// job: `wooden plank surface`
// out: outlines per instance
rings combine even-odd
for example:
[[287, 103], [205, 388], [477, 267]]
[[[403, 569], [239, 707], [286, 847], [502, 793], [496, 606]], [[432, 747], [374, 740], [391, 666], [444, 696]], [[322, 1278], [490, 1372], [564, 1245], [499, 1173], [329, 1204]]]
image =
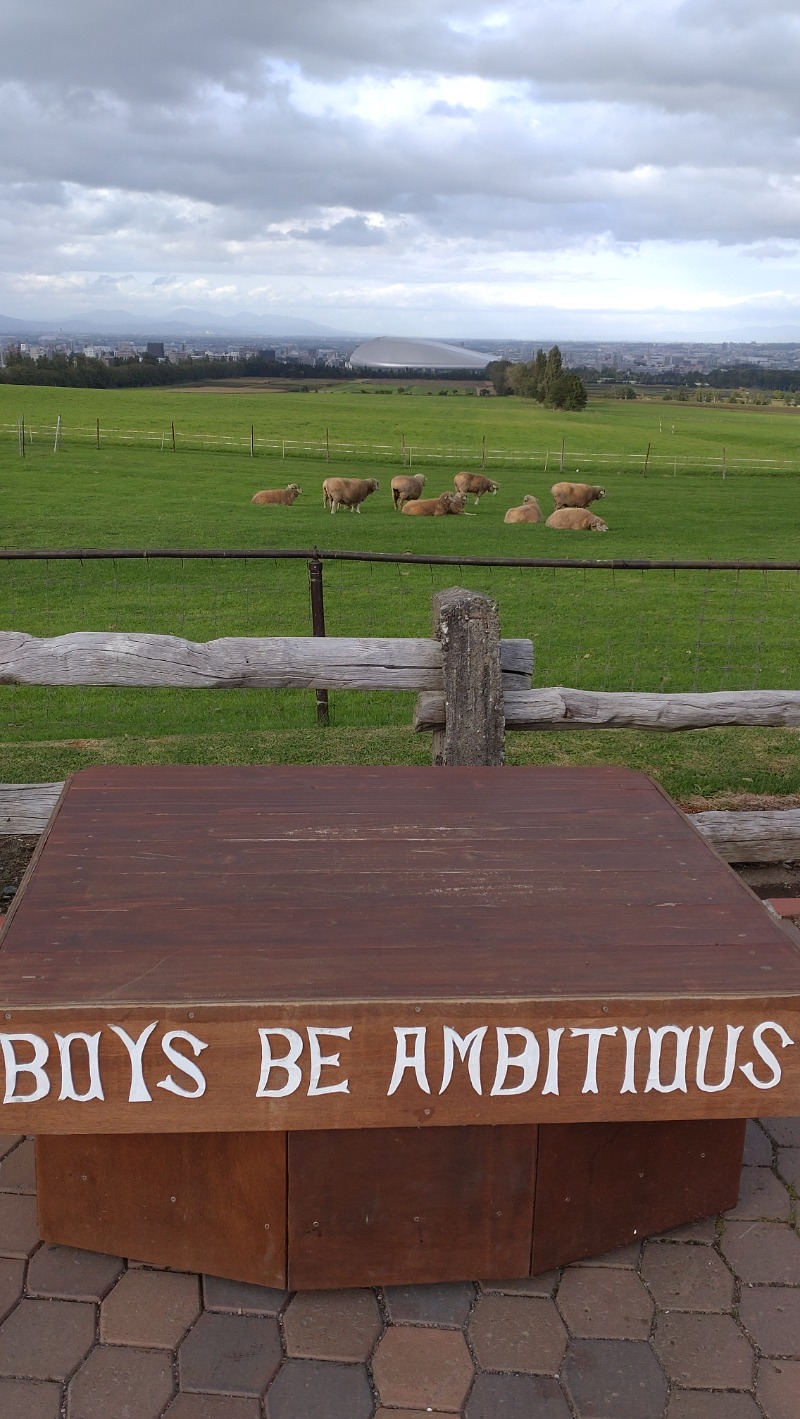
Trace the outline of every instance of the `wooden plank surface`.
[[[11, 913], [0, 948], [0, 993], [7, 1036], [30, 1035], [28, 1043], [6, 1039], [6, 1131], [184, 1131], [210, 1129], [298, 1129], [748, 1115], [761, 1109], [792, 1112], [800, 1092], [800, 953], [794, 939], [716, 856], [660, 790], [642, 775], [616, 768], [570, 769], [186, 768], [92, 768], [72, 780]], [[401, 1054], [425, 1048], [429, 1093], [407, 1062], [395, 1090], [390, 1085]], [[479, 1093], [458, 1050], [473, 1031], [480, 1033]], [[527, 1030], [540, 1054], [537, 1083], [514, 1060]], [[133, 1098], [132, 1041], [140, 1039], [149, 1100]], [[267, 1045], [274, 1061], [295, 1048], [300, 1063], [281, 1072], [276, 1062], [258, 1094]], [[594, 1092], [588, 1053], [596, 1044], [599, 1074]], [[557, 1063], [560, 1092], [544, 1086]], [[444, 1087], [448, 1047], [454, 1070]]]

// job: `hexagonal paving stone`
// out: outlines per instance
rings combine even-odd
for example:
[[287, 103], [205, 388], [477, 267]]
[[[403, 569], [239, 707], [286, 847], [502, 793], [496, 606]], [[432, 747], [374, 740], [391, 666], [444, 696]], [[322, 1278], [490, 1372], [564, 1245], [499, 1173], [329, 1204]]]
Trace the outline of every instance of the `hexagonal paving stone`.
[[205, 1306], [207, 1310], [216, 1310], [238, 1314], [276, 1316], [282, 1310], [291, 1295], [289, 1291], [229, 1280], [208, 1275], [202, 1277]]
[[685, 1244], [648, 1243], [645, 1247], [642, 1263], [642, 1276], [660, 1308], [666, 1310], [705, 1311], [729, 1311], [733, 1304], [734, 1278], [714, 1249]]
[[289, 1303], [283, 1319], [287, 1355], [294, 1357], [357, 1362], [366, 1360], [371, 1352], [383, 1326], [375, 1295], [373, 1290], [354, 1290], [317, 1291], [298, 1292]]
[[743, 1282], [755, 1284], [775, 1284], [800, 1285], [800, 1238], [790, 1227], [778, 1223], [733, 1221], [727, 1223], [719, 1246], [729, 1263]]
[[81, 1302], [28, 1299], [21, 1301], [0, 1328], [0, 1375], [59, 1381], [66, 1378], [94, 1344], [96, 1306]]
[[779, 1148], [777, 1165], [780, 1176], [800, 1193], [800, 1148]]
[[667, 1381], [648, 1343], [639, 1341], [597, 1340], [576, 1340], [570, 1344], [562, 1374], [563, 1383], [580, 1419], [662, 1419], [667, 1393]]
[[64, 1246], [45, 1244], [33, 1256], [28, 1268], [27, 1289], [29, 1295], [65, 1299], [100, 1301], [125, 1269], [125, 1263], [121, 1258]]
[[312, 1360], [290, 1359], [285, 1362], [265, 1397], [265, 1412], [268, 1419], [317, 1419], [371, 1419], [373, 1412], [373, 1400], [366, 1370], [363, 1366], [328, 1363]]
[[0, 1378], [0, 1415], [7, 1416], [11, 1419], [59, 1419], [61, 1412], [61, 1386], [56, 1383]]
[[[745, 1287], [742, 1291], [739, 1311], [741, 1322], [763, 1354], [773, 1357], [800, 1357], [800, 1288], [766, 1287]], [[798, 1414], [800, 1414], [800, 1393], [798, 1399]]]
[[767, 1360], [760, 1362], [756, 1390], [757, 1397], [768, 1419], [797, 1419], [798, 1409], [798, 1396], [800, 1392], [800, 1360]]
[[20, 1259], [0, 1259], [0, 1322], [4, 1319], [20, 1299], [22, 1295], [25, 1271], [25, 1262]]
[[544, 1376], [481, 1373], [477, 1376], [465, 1409], [465, 1419], [534, 1419], [571, 1419], [569, 1407], [557, 1379]]
[[744, 1166], [758, 1166], [771, 1167], [773, 1146], [771, 1140], [755, 1119], [747, 1122], [743, 1160]]
[[760, 1122], [772, 1139], [780, 1146], [787, 1146], [800, 1147], [800, 1117], [784, 1117], [780, 1118], [762, 1118]]
[[9, 1193], [0, 1195], [0, 1256], [28, 1258], [40, 1244], [35, 1197], [26, 1195]]
[[747, 1389], [753, 1384], [754, 1358], [752, 1348], [731, 1316], [673, 1312], [658, 1314], [654, 1344], [655, 1350], [669, 1378], [684, 1387], [699, 1389]]
[[99, 1345], [89, 1356], [70, 1382], [67, 1395], [67, 1419], [109, 1419], [113, 1416], [134, 1416], [138, 1419], [158, 1419], [174, 1389], [171, 1360], [168, 1354], [123, 1347]]
[[789, 1219], [791, 1211], [791, 1201], [787, 1190], [768, 1168], [746, 1167], [741, 1172], [739, 1197], [735, 1208], [724, 1214], [727, 1218], [754, 1220], [758, 1219], [784, 1221]]
[[717, 1230], [715, 1217], [711, 1216], [694, 1222], [684, 1224], [667, 1232], [656, 1234], [649, 1240], [660, 1240], [668, 1242], [692, 1242], [698, 1244], [713, 1245], [716, 1240]]
[[469, 1325], [470, 1339], [481, 1368], [490, 1370], [545, 1374], [557, 1374], [566, 1349], [567, 1333], [554, 1303], [548, 1299], [487, 1295], [478, 1300]]
[[275, 1319], [264, 1317], [238, 1316], [205, 1312], [200, 1318], [181, 1345], [178, 1355], [181, 1390], [239, 1396], [261, 1396], [277, 1370], [282, 1358], [279, 1330]]
[[0, 1134], [0, 1158], [4, 1157], [15, 1147], [24, 1140], [25, 1135], [4, 1134]]
[[174, 1349], [199, 1316], [201, 1307], [197, 1275], [135, 1270], [125, 1273], [103, 1303], [100, 1315], [100, 1336], [104, 1343], [152, 1348]]
[[633, 1271], [608, 1268], [570, 1268], [565, 1271], [557, 1293], [557, 1306], [571, 1333], [580, 1337], [619, 1339], [648, 1339], [654, 1309], [652, 1300], [638, 1276]]
[[261, 1419], [261, 1406], [259, 1400], [252, 1398], [236, 1398], [229, 1396], [218, 1396], [182, 1393], [177, 1395], [165, 1412], [164, 1419]]
[[667, 1412], [666, 1419], [761, 1419], [761, 1412], [751, 1394], [730, 1392], [686, 1391], [675, 1391], [671, 1397]]
[[454, 1413], [460, 1410], [473, 1379], [475, 1370], [462, 1332], [396, 1326], [387, 1330], [378, 1345], [373, 1362], [373, 1378], [382, 1403], [390, 1408], [432, 1408]]
[[34, 1146], [34, 1138], [25, 1138], [10, 1152], [0, 1161], [0, 1191], [10, 1191], [29, 1194], [34, 1194], [36, 1189]]
[[591, 1257], [582, 1259], [572, 1265], [579, 1267], [610, 1267], [615, 1269], [624, 1268], [630, 1268], [635, 1270], [638, 1266], [641, 1247], [641, 1242], [635, 1242], [608, 1252]]
[[414, 1285], [383, 1288], [383, 1293], [387, 1308], [394, 1323], [418, 1323], [459, 1328], [464, 1324], [475, 1299], [476, 1291], [473, 1283]]
[[559, 1280], [560, 1273], [556, 1269], [527, 1278], [506, 1280], [489, 1280], [479, 1282], [480, 1292], [487, 1294], [499, 1294], [520, 1295], [542, 1297], [552, 1297]]

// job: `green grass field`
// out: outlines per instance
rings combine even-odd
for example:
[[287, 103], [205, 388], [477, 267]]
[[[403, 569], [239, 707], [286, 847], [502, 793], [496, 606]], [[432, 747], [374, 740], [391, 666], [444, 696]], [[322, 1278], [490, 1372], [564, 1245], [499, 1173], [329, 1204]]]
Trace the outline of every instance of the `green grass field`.
[[[606, 558], [800, 560], [800, 416], [797, 411], [601, 401], [580, 415], [557, 414], [525, 402], [454, 394], [374, 392], [376, 386], [337, 385], [308, 395], [233, 389], [115, 392], [0, 386], [0, 476], [5, 546], [20, 548], [306, 548], [471, 555]], [[505, 635], [531, 636], [536, 646], [535, 682], [594, 688], [656, 690], [796, 687], [798, 659], [796, 572], [619, 572], [325, 564], [328, 634], [428, 635], [432, 591], [459, 582], [496, 596]], [[0, 780], [47, 780], [83, 762], [156, 760], [249, 761], [267, 758], [424, 762], [429, 745], [409, 732], [411, 696], [336, 695], [331, 728], [316, 730], [311, 694], [129, 692], [7, 688]], [[116, 561], [1, 563], [0, 616], [4, 627], [46, 636], [78, 629], [162, 631], [203, 641], [221, 635], [310, 633], [305, 562]], [[790, 732], [727, 731], [687, 735], [578, 734], [513, 736], [509, 755], [527, 760], [625, 761], [647, 768], [677, 794], [800, 791], [797, 736]], [[502, 490], [463, 518], [401, 518], [392, 510], [388, 483], [400, 466], [400, 446], [452, 451], [449, 456], [416, 463], [433, 495], [452, 484], [453, 470], [478, 465], [485, 436], [487, 449], [532, 454], [491, 469]], [[503, 524], [503, 512], [531, 491], [548, 511], [563, 437], [566, 475], [604, 482], [609, 535], [570, 534]], [[352, 471], [382, 480], [360, 516], [324, 513], [320, 488], [326, 474], [349, 471], [339, 444], [359, 444]], [[251, 424], [265, 437], [331, 442], [334, 458], [247, 456]], [[305, 493], [291, 509], [251, 507], [252, 492], [297, 481]], [[188, 446], [189, 432], [241, 438], [228, 452]], [[147, 446], [118, 446], [113, 430], [136, 429], [156, 436]], [[20, 459], [15, 424], [22, 415], [35, 435]], [[63, 416], [63, 447], [56, 455], [44, 431]], [[645, 479], [641, 459], [649, 441], [652, 454]], [[96, 418], [101, 422], [101, 448], [92, 445]], [[368, 443], [389, 450], [368, 458]]]

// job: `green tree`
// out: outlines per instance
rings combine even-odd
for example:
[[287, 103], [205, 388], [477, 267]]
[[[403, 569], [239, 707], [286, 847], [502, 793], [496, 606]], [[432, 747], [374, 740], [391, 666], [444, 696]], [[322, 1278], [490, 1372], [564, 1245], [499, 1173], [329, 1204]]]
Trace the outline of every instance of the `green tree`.
[[574, 373], [561, 373], [551, 386], [548, 403], [551, 407], [571, 411], [580, 411], [586, 407], [587, 399], [586, 387], [578, 374]]
[[[544, 402], [549, 405], [553, 405], [555, 390], [563, 372], [563, 358], [559, 347], [555, 344], [549, 351], [546, 358], [543, 375], [544, 397]], [[559, 405], [554, 407], [564, 407]]]

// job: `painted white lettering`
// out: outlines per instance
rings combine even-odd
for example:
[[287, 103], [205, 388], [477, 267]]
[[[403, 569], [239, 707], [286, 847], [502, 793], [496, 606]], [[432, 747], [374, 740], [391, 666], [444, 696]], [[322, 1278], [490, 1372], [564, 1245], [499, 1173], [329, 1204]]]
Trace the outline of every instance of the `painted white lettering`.
[[585, 1036], [588, 1040], [587, 1051], [587, 1063], [582, 1094], [593, 1093], [598, 1094], [597, 1077], [597, 1066], [600, 1041], [603, 1036], [614, 1037], [617, 1033], [617, 1026], [600, 1028], [596, 1027], [585, 1028], [573, 1027], [570, 1032], [572, 1038]]
[[[82, 1032], [76, 1032], [63, 1036], [56, 1032], [55, 1036], [60, 1056], [62, 1082], [58, 1101], [69, 1100], [83, 1102], [93, 1099], [105, 1100], [100, 1076], [99, 1061], [99, 1044], [101, 1031], [90, 1035]], [[76, 1091], [72, 1070], [72, 1043], [79, 1040], [86, 1045], [89, 1067], [89, 1086], [87, 1091], [81, 1094]]]
[[622, 1094], [629, 1093], [636, 1094], [635, 1075], [635, 1058], [636, 1044], [641, 1031], [641, 1027], [631, 1027], [623, 1026], [622, 1028], [626, 1043], [626, 1055], [624, 1079], [620, 1092]]
[[[303, 1041], [301, 1035], [293, 1029], [277, 1027], [273, 1028], [259, 1028], [262, 1054], [260, 1078], [255, 1097], [281, 1098], [294, 1093], [301, 1083], [302, 1075], [297, 1061], [303, 1050]], [[271, 1035], [282, 1037], [288, 1044], [288, 1053], [277, 1059], [272, 1056]], [[286, 1071], [286, 1082], [281, 1088], [269, 1088], [268, 1084], [272, 1069], [281, 1069]]]
[[308, 1092], [309, 1096], [337, 1093], [349, 1093], [349, 1080], [345, 1079], [333, 1085], [319, 1085], [322, 1067], [340, 1067], [340, 1056], [338, 1052], [332, 1055], [324, 1056], [320, 1053], [319, 1037], [325, 1035], [350, 1040], [352, 1026], [329, 1028], [307, 1026], [310, 1057], [310, 1072]]
[[481, 1050], [488, 1026], [478, 1027], [465, 1036], [461, 1036], [451, 1026], [443, 1026], [443, 1046], [444, 1052], [442, 1081], [439, 1093], [443, 1094], [451, 1082], [454, 1065], [454, 1058], [456, 1051], [462, 1062], [467, 1058], [469, 1080], [475, 1093], [482, 1095], [481, 1064]]
[[564, 1033], [564, 1027], [548, 1028], [548, 1066], [542, 1095], [559, 1095], [559, 1054], [560, 1040]]
[[717, 1084], [709, 1084], [706, 1079], [706, 1072], [709, 1048], [714, 1034], [714, 1027], [699, 1027], [699, 1039], [696, 1078], [697, 1087], [700, 1091], [711, 1093], [726, 1090], [730, 1087], [735, 1071], [738, 1041], [744, 1027], [739, 1025], [735, 1027], [729, 1024], [727, 1028], [727, 1037], [725, 1061], [722, 1081]]
[[197, 1098], [202, 1096], [206, 1089], [206, 1079], [198, 1067], [173, 1047], [173, 1041], [179, 1040], [188, 1044], [196, 1058], [208, 1045], [189, 1032], [181, 1030], [174, 1030], [166, 1033], [161, 1042], [161, 1048], [171, 1063], [194, 1082], [195, 1088], [190, 1090], [180, 1085], [169, 1074], [164, 1080], [158, 1081], [156, 1086], [164, 1089], [178, 1096], [188, 1098]]
[[[668, 1025], [654, 1029], [649, 1026], [650, 1048], [650, 1066], [644, 1092], [656, 1091], [661, 1093], [680, 1092], [687, 1093], [686, 1068], [689, 1042], [694, 1026], [684, 1028], [673, 1025]], [[661, 1080], [661, 1057], [664, 1041], [667, 1035], [674, 1035], [676, 1043], [675, 1071], [672, 1081], [666, 1083]]]
[[[531, 1031], [523, 1027], [497, 1027], [497, 1064], [495, 1078], [491, 1092], [492, 1096], [505, 1096], [521, 1094], [530, 1090], [536, 1082], [540, 1061], [540, 1048], [536, 1035]], [[519, 1084], [512, 1086], [505, 1085], [510, 1068], [519, 1068], [522, 1072], [522, 1078]], [[523, 1047], [521, 1052], [513, 1056], [509, 1054], [508, 1042], [511, 1037], [523, 1039]]]
[[761, 1059], [772, 1070], [771, 1077], [763, 1082], [756, 1077], [754, 1067], [751, 1063], [739, 1066], [741, 1071], [754, 1087], [763, 1090], [772, 1088], [779, 1083], [782, 1076], [782, 1070], [776, 1055], [764, 1042], [764, 1034], [769, 1030], [777, 1035], [783, 1049], [795, 1043], [778, 1022], [764, 1021], [753, 1030], [753, 1043], [757, 1053]]
[[[49, 1056], [49, 1048], [46, 1042], [35, 1034], [21, 1033], [1, 1033], [0, 1038], [6, 1075], [4, 1103], [36, 1102], [47, 1096], [50, 1090], [50, 1082], [44, 1068]], [[34, 1082], [32, 1091], [26, 1094], [16, 1093], [18, 1076], [25, 1073], [32, 1074]], [[33, 1058], [29, 1061], [18, 1061], [15, 1048], [16, 1043], [30, 1045], [33, 1050]]]
[[[413, 1069], [420, 1089], [426, 1093], [431, 1094], [425, 1067], [426, 1027], [393, 1027], [396, 1038], [396, 1052], [393, 1072], [387, 1096], [393, 1095], [398, 1088], [406, 1070]], [[406, 1050], [409, 1036], [414, 1036], [413, 1054], [409, 1055]]]
[[152, 1097], [146, 1086], [143, 1074], [143, 1053], [146, 1043], [157, 1026], [158, 1020], [147, 1025], [135, 1041], [123, 1027], [111, 1024], [110, 1028], [122, 1041], [129, 1055], [131, 1070], [131, 1082], [128, 1099], [129, 1102], [151, 1102]]

